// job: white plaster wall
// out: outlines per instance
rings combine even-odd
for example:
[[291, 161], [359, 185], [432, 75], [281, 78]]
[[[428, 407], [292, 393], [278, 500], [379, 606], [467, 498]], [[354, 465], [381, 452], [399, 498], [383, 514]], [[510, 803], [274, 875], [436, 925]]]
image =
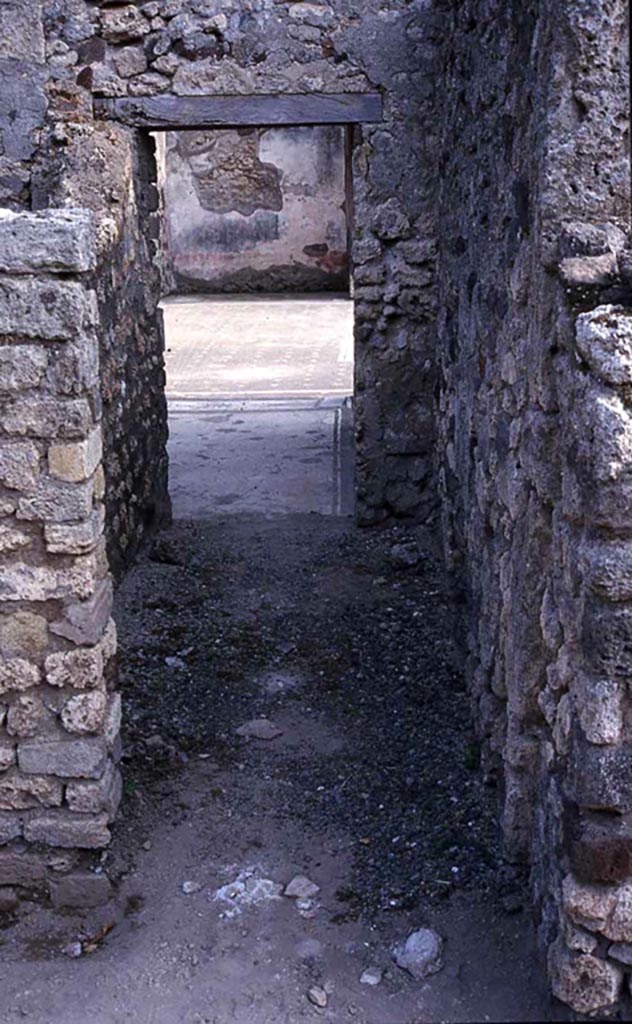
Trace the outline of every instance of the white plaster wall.
[[[177, 290], [253, 291], [342, 289], [347, 287], [347, 228], [344, 204], [345, 195], [344, 136], [342, 127], [309, 127], [257, 130], [258, 160], [267, 167], [266, 174], [279, 177], [280, 208], [274, 209], [264, 188], [260, 197], [248, 200], [258, 207], [248, 214], [235, 209], [217, 211], [207, 208], [200, 199], [199, 181], [204, 169], [204, 155], [185, 155], [176, 133], [168, 133], [159, 149], [163, 160], [162, 181], [166, 219], [167, 278]], [[221, 175], [232, 173], [226, 162], [226, 148], [234, 144], [237, 196], [245, 176], [238, 166], [239, 133], [224, 133]], [[245, 180], [244, 187], [256, 194], [257, 177]], [[206, 154], [207, 169], [212, 157]]]

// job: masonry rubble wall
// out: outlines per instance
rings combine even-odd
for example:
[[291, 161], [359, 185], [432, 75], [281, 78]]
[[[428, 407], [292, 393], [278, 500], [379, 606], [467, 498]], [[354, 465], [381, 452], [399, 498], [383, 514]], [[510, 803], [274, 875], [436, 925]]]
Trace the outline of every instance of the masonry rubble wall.
[[[95, 224], [91, 211], [71, 208], [41, 213], [3, 211], [0, 217], [0, 747], [0, 883], [51, 891], [61, 900], [72, 874], [81, 868], [81, 852], [105, 847], [120, 797], [121, 781], [117, 767], [120, 700], [114, 689], [115, 624], [111, 618], [112, 588], [103, 533], [105, 513], [98, 332], [100, 308], [91, 282], [97, 259]], [[106, 898], [107, 878], [88, 882]]]
[[107, 519], [110, 564], [121, 567], [162, 505], [165, 421], [159, 320], [155, 167], [146, 135], [94, 117], [95, 97], [383, 91], [384, 122], [356, 129], [353, 161], [359, 487], [363, 522], [377, 523], [389, 513], [418, 516], [433, 506], [431, 455], [440, 484], [447, 554], [468, 590], [471, 689], [490, 771], [502, 778], [507, 855], [529, 864], [554, 993], [580, 1013], [615, 1012], [629, 984], [632, 947], [631, 625], [632, 357], [627, 3], [622, 0], [460, 0], [366, 2], [361, 15], [345, 0], [320, 4], [193, 0], [116, 4], [69, 0], [15, 0], [7, 42], [0, 32], [0, 67], [13, 83], [0, 100], [0, 186], [3, 205], [28, 212], [0, 219], [0, 376], [4, 397], [0, 418], [0, 556], [6, 564], [0, 595], [0, 752], [0, 884], [43, 884], [58, 901], [84, 849], [106, 844], [120, 786], [115, 765], [118, 703], [114, 690], [109, 571], [100, 524]]
[[170, 132], [158, 136], [166, 229], [165, 261], [169, 290], [179, 292], [281, 292], [346, 291], [349, 286], [348, 238], [345, 211], [345, 129], [337, 125], [302, 127]]
[[470, 671], [476, 716], [486, 743], [489, 772], [498, 771], [504, 792], [503, 821], [508, 856], [529, 864], [554, 994], [580, 1013], [610, 1012], [627, 996], [632, 959], [632, 705], [630, 698], [632, 598], [631, 447], [632, 319], [629, 244], [630, 192], [627, 3], [617, 0], [494, 3], [479, 1], [449, 4], [451, 21], [446, 28], [445, 135], [441, 168], [439, 338], [441, 357], [438, 459], [447, 553], [468, 591]]
[[[322, 3], [261, 3], [257, 0], [157, 0], [136, 4], [97, 3], [86, 0], [42, 0], [45, 117], [24, 176], [36, 179], [31, 195], [46, 203], [51, 164], [78, 178], [80, 171], [69, 164], [70, 156], [94, 179], [108, 172], [102, 163], [81, 163], [80, 153], [92, 152], [91, 134], [103, 129], [93, 118], [93, 99], [125, 96], [326, 93], [381, 91], [384, 96], [384, 121], [356, 129], [354, 150], [356, 334], [356, 405], [359, 503], [363, 522], [378, 522], [392, 514], [412, 518], [423, 516], [435, 503], [432, 477], [434, 362], [434, 240], [432, 223], [436, 188], [436, 120], [432, 115], [441, 29], [440, 18], [427, 0], [366, 1], [361, 9], [345, 0]], [[29, 201], [28, 180], [10, 202]], [[16, 0], [19, 8], [35, 9], [27, 0]]]

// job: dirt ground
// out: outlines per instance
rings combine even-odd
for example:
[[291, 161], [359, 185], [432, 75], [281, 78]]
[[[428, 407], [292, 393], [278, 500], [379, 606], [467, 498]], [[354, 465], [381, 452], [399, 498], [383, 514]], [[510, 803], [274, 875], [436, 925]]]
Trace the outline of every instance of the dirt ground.
[[[122, 687], [127, 708], [124, 771], [126, 796], [114, 843], [102, 865], [117, 882], [116, 899], [104, 909], [56, 914], [31, 905], [1, 931], [1, 1021], [66, 1024], [293, 1024], [318, 1020], [367, 1024], [542, 1020], [550, 1017], [522, 878], [501, 861], [493, 776], [483, 774], [470, 726], [459, 651], [450, 640], [455, 625], [449, 596], [428, 532], [398, 528], [363, 533], [342, 517], [253, 515], [178, 524], [160, 536], [123, 582], [118, 595]], [[433, 927], [444, 940], [444, 968], [424, 981], [414, 980], [392, 960], [393, 946], [419, 927]], [[282, 894], [282, 888], [298, 873], [320, 886], [316, 896], [298, 901]], [[280, 733], [273, 739], [247, 738], [236, 730], [263, 715]], [[366, 968], [376, 968], [374, 986], [359, 981]], [[307, 994], [316, 986], [322, 1006], [314, 1005]]]

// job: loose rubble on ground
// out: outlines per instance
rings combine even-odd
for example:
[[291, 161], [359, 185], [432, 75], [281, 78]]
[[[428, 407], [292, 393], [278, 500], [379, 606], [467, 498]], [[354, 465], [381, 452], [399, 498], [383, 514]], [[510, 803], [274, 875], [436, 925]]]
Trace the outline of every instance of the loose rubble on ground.
[[[292, 1024], [321, 1015], [334, 1023], [354, 1018], [369, 1024], [514, 1018], [539, 1020], [544, 1005], [523, 897], [523, 878], [501, 862], [493, 772], [481, 770], [464, 688], [460, 652], [452, 645], [453, 603], [429, 531], [399, 528], [362, 532], [345, 521], [298, 515], [274, 521], [256, 516], [205, 523], [181, 523], [159, 536], [118, 591], [122, 689], [127, 710], [123, 766], [126, 799], [114, 843], [99, 865], [117, 884], [116, 900], [82, 915], [58, 915], [53, 924], [41, 909], [9, 922], [4, 934], [12, 971], [0, 978], [7, 994], [8, 1020], [45, 1021], [51, 990], [67, 1007], [74, 991], [99, 975], [92, 1021], [213, 1022], [217, 1024]], [[26, 935], [41, 961], [36, 986], [23, 963]], [[59, 966], [74, 958], [81, 973], [72, 979]], [[522, 977], [516, 985], [512, 958], [522, 956]], [[85, 1020], [74, 1009], [64, 1024]]]

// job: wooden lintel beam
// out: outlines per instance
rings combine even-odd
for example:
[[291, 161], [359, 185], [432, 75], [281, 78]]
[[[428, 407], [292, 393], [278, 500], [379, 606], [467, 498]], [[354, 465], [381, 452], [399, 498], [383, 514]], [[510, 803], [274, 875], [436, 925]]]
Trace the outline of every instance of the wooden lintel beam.
[[344, 94], [302, 94], [227, 96], [186, 96], [164, 95], [146, 97], [99, 99], [95, 100], [95, 109], [98, 117], [119, 121], [130, 126], [155, 131], [218, 128], [370, 123], [382, 121], [382, 99], [379, 93]]

